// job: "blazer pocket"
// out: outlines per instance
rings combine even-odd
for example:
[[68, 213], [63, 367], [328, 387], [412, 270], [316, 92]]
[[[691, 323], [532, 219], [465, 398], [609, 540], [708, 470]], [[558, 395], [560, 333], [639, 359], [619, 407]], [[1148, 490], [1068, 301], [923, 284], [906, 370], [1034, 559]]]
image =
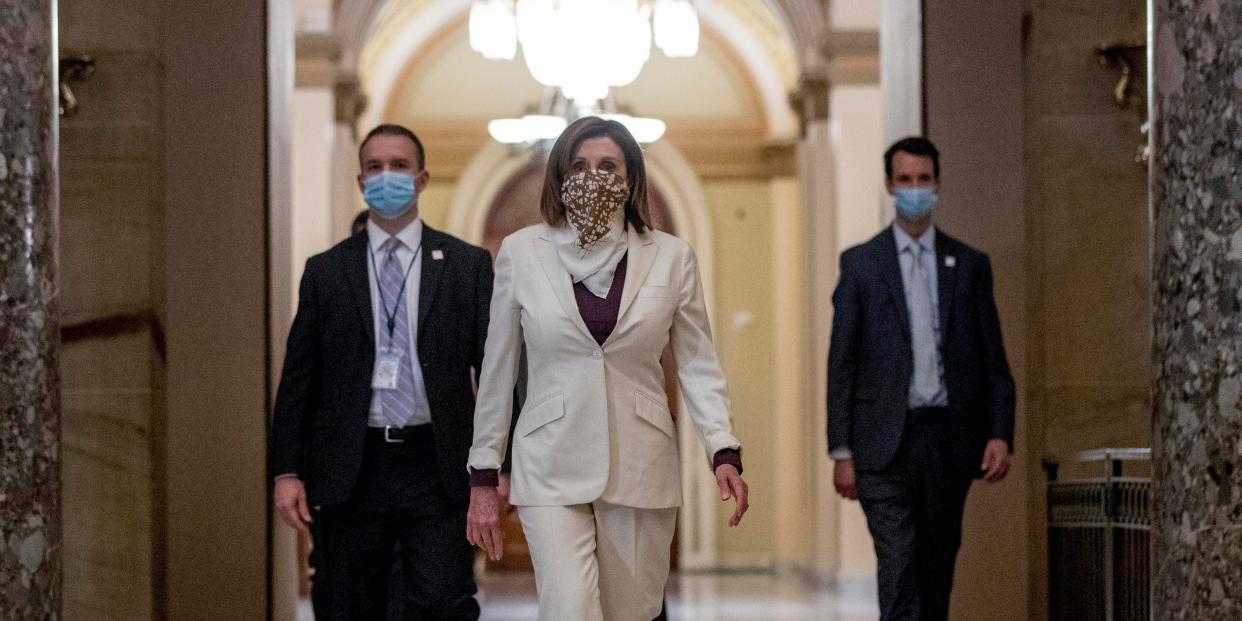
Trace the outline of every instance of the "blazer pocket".
[[671, 296], [671, 287], [667, 286], [650, 285], [639, 288], [638, 297], [651, 298], [666, 298]]
[[562, 392], [544, 400], [537, 405], [525, 410], [520, 413], [518, 422], [515, 432], [521, 436], [527, 436], [546, 425], [559, 419], [564, 416], [564, 396]]
[[672, 417], [666, 405], [659, 402], [655, 399], [641, 392], [636, 392], [636, 403], [635, 412], [638, 417], [660, 430], [670, 438], [676, 439], [676, 431]]

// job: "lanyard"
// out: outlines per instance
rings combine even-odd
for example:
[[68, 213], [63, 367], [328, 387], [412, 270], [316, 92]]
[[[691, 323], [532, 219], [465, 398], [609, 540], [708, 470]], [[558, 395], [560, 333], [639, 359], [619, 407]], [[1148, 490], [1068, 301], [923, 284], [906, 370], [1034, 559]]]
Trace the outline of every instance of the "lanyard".
[[[376, 287], [380, 294], [382, 310], [387, 323], [389, 343], [391, 342], [395, 326], [396, 315], [405, 291], [409, 275], [415, 263], [419, 259], [422, 242], [421, 238], [418, 245], [414, 250], [413, 257], [403, 277], [401, 287], [391, 313], [389, 313], [383, 290], [380, 274], [376, 265], [373, 250], [369, 253], [373, 270], [376, 280]], [[397, 250], [390, 250], [390, 256]]]

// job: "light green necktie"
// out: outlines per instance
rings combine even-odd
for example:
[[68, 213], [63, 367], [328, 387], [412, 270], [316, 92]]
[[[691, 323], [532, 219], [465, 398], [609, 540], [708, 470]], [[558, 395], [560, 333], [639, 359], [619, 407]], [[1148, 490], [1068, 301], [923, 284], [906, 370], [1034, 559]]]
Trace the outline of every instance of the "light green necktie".
[[914, 367], [913, 392], [920, 402], [927, 403], [932, 401], [939, 392], [940, 384], [935, 336], [935, 328], [929, 276], [926, 272], [922, 256], [926, 250], [917, 241], [906, 248], [913, 258], [910, 282], [910, 291], [908, 291]]

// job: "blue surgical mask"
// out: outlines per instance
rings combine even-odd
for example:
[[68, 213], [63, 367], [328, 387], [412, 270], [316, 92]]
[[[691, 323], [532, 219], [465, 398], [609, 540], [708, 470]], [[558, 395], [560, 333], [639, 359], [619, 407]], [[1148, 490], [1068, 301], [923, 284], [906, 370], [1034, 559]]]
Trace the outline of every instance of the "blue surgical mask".
[[402, 172], [384, 171], [364, 178], [364, 199], [366, 203], [378, 217], [387, 220], [394, 220], [400, 218], [417, 206], [418, 196], [413, 175]]
[[893, 193], [895, 200], [895, 207], [900, 214], [909, 218], [919, 218], [925, 216], [934, 209], [938, 201], [938, 195], [934, 187], [930, 186], [908, 188], [894, 188]]

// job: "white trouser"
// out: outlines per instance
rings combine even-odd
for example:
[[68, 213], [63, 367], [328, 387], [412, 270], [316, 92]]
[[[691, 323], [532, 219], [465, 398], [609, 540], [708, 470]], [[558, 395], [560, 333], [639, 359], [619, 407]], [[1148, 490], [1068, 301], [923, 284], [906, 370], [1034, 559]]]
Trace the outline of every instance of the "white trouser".
[[591, 504], [567, 506], [518, 507], [519, 514], [534, 566], [539, 605], [539, 621], [649, 621], [659, 614], [670, 565], [670, 549], [676, 521], [677, 508], [641, 509], [618, 506], [597, 501]]

